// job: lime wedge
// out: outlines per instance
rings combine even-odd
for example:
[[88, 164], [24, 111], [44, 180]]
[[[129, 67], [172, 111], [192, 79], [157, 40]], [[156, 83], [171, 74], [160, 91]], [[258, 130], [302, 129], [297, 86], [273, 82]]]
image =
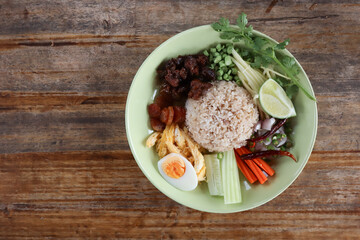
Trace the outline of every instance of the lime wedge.
[[261, 87], [259, 93], [259, 98], [261, 106], [265, 112], [275, 118], [282, 119], [291, 117], [296, 116], [295, 109], [291, 100], [287, 96], [283, 89], [276, 81], [272, 79], [268, 79]]

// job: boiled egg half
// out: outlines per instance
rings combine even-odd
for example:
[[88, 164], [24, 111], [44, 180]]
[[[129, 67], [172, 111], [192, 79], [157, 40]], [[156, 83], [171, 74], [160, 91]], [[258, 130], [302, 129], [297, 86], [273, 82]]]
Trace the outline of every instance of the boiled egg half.
[[184, 191], [190, 191], [195, 189], [198, 185], [198, 181], [196, 173], [194, 168], [190, 162], [186, 158], [179, 154], [172, 153], [167, 155], [158, 161], [158, 168], [160, 173], [165, 180], [172, 185], [177, 188]]

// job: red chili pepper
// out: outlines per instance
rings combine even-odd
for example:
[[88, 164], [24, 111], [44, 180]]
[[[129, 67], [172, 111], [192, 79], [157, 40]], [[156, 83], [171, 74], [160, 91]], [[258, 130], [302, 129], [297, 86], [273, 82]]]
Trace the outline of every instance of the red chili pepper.
[[254, 148], [256, 144], [256, 143], [251, 141], [251, 143], [249, 140], [248, 145], [249, 148]]
[[279, 155], [291, 157], [295, 162], [297, 162], [296, 158], [290, 152], [277, 150], [266, 150], [268, 151], [263, 151], [246, 154], [244, 154], [240, 156], [241, 160], [249, 160], [257, 158], [266, 157], [268, 156]]
[[281, 120], [274, 125], [271, 130], [260, 136], [255, 138], [249, 139], [246, 141], [251, 142], [255, 142], [265, 139], [269, 136], [273, 134], [284, 125], [287, 120], [288, 119], [283, 119]]

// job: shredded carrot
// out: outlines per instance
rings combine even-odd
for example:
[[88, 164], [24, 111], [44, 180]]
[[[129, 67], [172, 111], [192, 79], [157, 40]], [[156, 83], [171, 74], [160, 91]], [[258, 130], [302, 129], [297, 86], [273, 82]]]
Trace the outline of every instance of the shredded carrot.
[[258, 179], [260, 183], [261, 184], [262, 184], [267, 181], [267, 178], [260, 168], [251, 160], [245, 160], [245, 162], [253, 172]]
[[245, 147], [243, 147], [235, 149], [235, 153], [236, 151], [239, 155], [240, 156], [244, 154], [247, 154], [247, 151], [245, 150], [249, 150]]
[[[275, 173], [275, 172], [264, 160], [260, 158], [255, 158], [257, 159], [252, 159], [258, 166], [266, 172], [269, 176], [273, 176]], [[252, 152], [245, 147], [241, 147], [238, 151], [239, 152], [240, 150], [241, 154], [240, 157], [243, 154], [248, 154]]]
[[244, 162], [245, 161], [241, 160], [237, 152], [235, 150], [235, 155], [237, 163], [238, 166], [241, 171], [247, 180], [251, 183], [253, 183], [257, 181], [258, 180], [254, 174], [248, 167]]
[[255, 158], [257, 159], [253, 159], [254, 162], [269, 175], [272, 176], [276, 173], [275, 172], [264, 160], [260, 158]]
[[[245, 162], [249, 167], [261, 184], [263, 184], [267, 179], [265, 175], [262, 171], [261, 169], [263, 169], [269, 176], [273, 176], [275, 173], [275, 172], [264, 160], [260, 158], [255, 158], [257, 159], [249, 160], [245, 160]], [[245, 147], [240, 147], [242, 148], [235, 149], [236, 154], [240, 161], [242, 161], [240, 158], [241, 155], [251, 153], [251, 151]]]

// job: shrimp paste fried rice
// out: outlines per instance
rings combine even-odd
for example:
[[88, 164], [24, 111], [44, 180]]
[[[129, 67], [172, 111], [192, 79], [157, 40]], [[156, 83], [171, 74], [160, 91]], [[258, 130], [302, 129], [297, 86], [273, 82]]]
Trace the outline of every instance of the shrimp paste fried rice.
[[259, 117], [258, 111], [249, 93], [244, 88], [237, 86], [234, 82], [220, 81], [216, 81], [213, 85], [200, 99], [196, 100], [189, 98], [186, 103], [186, 125], [193, 139], [202, 146], [210, 151], [228, 151], [245, 145], [247, 140], [251, 137], [255, 125], [258, 121]]

